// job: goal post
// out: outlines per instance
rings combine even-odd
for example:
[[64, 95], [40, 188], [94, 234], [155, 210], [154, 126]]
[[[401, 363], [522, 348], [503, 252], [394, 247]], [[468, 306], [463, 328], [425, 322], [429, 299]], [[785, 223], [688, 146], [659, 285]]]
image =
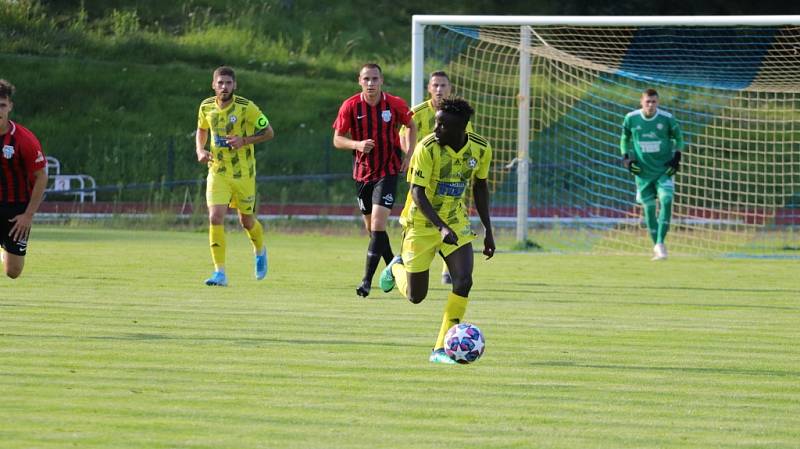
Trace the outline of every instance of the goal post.
[[659, 90], [662, 109], [674, 113], [684, 132], [687, 148], [681, 170], [676, 176], [676, 193], [669, 245], [676, 252], [707, 255], [757, 255], [800, 256], [800, 34], [800, 16], [464, 16], [414, 15], [412, 22], [412, 100], [415, 105], [424, 99], [428, 72], [446, 70], [454, 85], [454, 92], [470, 101], [476, 109], [475, 127], [496, 149], [490, 181], [493, 190], [494, 220], [516, 226], [516, 240], [525, 245], [531, 226], [537, 242], [548, 248], [569, 251], [640, 252], [647, 240], [632, 178], [619, 164], [619, 137], [624, 114], [638, 108], [639, 95], [648, 86]]

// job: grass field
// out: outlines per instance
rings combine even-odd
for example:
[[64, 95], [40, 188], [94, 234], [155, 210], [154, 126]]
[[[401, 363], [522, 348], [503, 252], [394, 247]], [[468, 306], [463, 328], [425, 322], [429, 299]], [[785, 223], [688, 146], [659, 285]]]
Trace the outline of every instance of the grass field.
[[487, 336], [487, 351], [478, 363], [468, 366], [433, 366], [426, 361], [440, 321], [446, 290], [435, 283], [427, 300], [415, 307], [393, 294], [374, 293], [368, 300], [357, 299], [353, 291], [361, 271], [366, 238], [356, 235], [269, 233], [270, 273], [265, 282], [253, 281], [249, 245], [242, 233], [228, 233], [230, 288], [208, 288], [201, 284], [210, 269], [206, 235], [201, 232], [161, 232], [36, 227], [22, 279], [0, 279], [0, 448], [459, 448], [797, 448], [800, 444], [800, 291], [797, 260], [673, 258], [662, 265], [648, 262], [649, 247], [640, 256], [588, 256], [500, 253], [490, 262], [477, 257], [475, 283], [466, 319], [479, 325]]

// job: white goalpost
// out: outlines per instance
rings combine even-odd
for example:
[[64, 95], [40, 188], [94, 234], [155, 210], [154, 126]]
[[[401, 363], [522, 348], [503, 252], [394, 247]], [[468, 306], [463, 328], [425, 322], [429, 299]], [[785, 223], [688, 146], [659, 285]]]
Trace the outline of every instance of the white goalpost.
[[566, 251], [639, 252], [647, 245], [632, 178], [619, 164], [619, 137], [624, 114], [637, 108], [642, 90], [652, 86], [660, 92], [662, 108], [675, 114], [688, 142], [682, 169], [677, 175], [670, 249], [689, 254], [800, 257], [800, 16], [463, 16], [415, 15], [412, 22], [412, 103], [423, 102], [428, 72], [447, 70], [457, 95], [464, 97], [476, 108], [475, 130], [489, 139], [495, 150], [491, 180], [495, 217], [515, 224], [517, 241], [524, 246], [533, 227], [535, 240], [547, 249]]

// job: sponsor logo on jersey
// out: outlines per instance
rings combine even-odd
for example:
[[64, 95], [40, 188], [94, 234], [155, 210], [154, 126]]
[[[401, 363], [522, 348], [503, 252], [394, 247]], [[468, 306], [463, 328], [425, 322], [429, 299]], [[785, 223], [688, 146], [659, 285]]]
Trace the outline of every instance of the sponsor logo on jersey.
[[227, 137], [223, 136], [215, 136], [215, 146], [219, 148], [231, 148], [230, 144], [228, 142]]
[[422, 170], [418, 169], [414, 171], [414, 176], [421, 179], [425, 179], [425, 178], [423, 174]]
[[650, 138], [657, 139], [658, 137], [658, 135], [654, 132], [649, 132], [641, 135], [642, 138]]
[[14, 147], [10, 145], [4, 145], [3, 150], [2, 148], [3, 157], [7, 159], [11, 159], [14, 155], [15, 151]]
[[260, 129], [262, 129], [266, 127], [267, 125], [267, 118], [262, 114], [257, 120], [257, 127]]
[[462, 195], [466, 187], [466, 182], [442, 182], [440, 181], [437, 187], [436, 194], [444, 196], [449, 196], [458, 197]]
[[391, 111], [389, 110], [383, 110], [381, 116], [383, 121], [387, 123], [391, 121], [392, 115]]

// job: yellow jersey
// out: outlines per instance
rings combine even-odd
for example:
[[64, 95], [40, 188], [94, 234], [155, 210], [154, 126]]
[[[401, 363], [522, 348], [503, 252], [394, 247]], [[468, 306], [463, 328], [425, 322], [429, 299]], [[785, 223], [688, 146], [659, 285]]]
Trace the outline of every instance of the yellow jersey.
[[[426, 196], [441, 219], [457, 233], [462, 233], [460, 227], [469, 227], [468, 210], [466, 206], [466, 192], [470, 189], [474, 178], [487, 179], [492, 157], [492, 148], [482, 136], [470, 131], [467, 135], [467, 142], [458, 152], [447, 146], [441, 146], [432, 134], [426, 137], [416, 145], [410, 166], [409, 175], [411, 184], [425, 187]], [[434, 232], [439, 232], [415, 204], [409, 191], [400, 219], [402, 226], [417, 228], [429, 228]]]
[[256, 170], [255, 163], [254, 146], [250, 144], [235, 150], [230, 147], [226, 140], [228, 136], [240, 136], [244, 137], [253, 135], [269, 126], [269, 121], [256, 104], [245, 98], [234, 95], [229, 105], [222, 109], [217, 105], [215, 96], [204, 100], [199, 107], [197, 129], [210, 130], [210, 150], [213, 157], [209, 164], [209, 172], [219, 175], [234, 178], [255, 177]]

